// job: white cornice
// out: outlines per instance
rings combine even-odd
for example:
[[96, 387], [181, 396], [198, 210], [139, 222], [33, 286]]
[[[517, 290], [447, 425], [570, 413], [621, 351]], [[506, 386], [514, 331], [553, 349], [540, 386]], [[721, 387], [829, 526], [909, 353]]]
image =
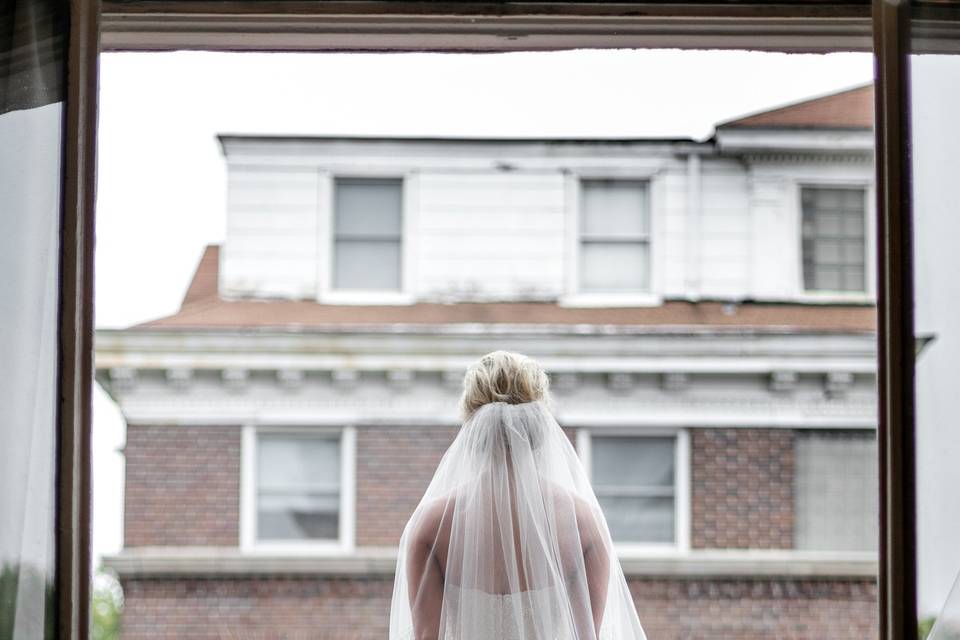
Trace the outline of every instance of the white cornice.
[[557, 418], [572, 426], [725, 426], [807, 428], [873, 428], [875, 424], [875, 337], [868, 333], [805, 334], [661, 333], [569, 335], [391, 334], [242, 333], [121, 331], [97, 333], [97, 379], [120, 405], [127, 422], [134, 424], [420, 424], [455, 425], [456, 396], [465, 369], [481, 355], [496, 349], [523, 351], [540, 360], [556, 384]]
[[717, 146], [723, 154], [778, 154], [785, 158], [795, 154], [802, 154], [807, 162], [813, 157], [819, 156], [837, 161], [839, 156], [856, 156], [872, 157], [875, 141], [872, 129], [819, 129], [732, 127], [727, 128], [721, 127], [716, 134]]
[[[394, 575], [397, 551], [393, 548], [359, 548], [355, 552], [324, 555], [271, 555], [246, 553], [234, 548], [210, 547], [199, 548], [172, 547], [129, 549], [104, 559], [104, 564], [117, 572], [121, 579], [173, 577], [198, 577], [221, 576], [234, 578], [270, 575], [294, 575], [324, 577], [388, 577]], [[641, 556], [621, 555], [620, 562], [625, 574], [632, 577], [696, 578], [700, 577], [779, 578], [872, 578], [877, 572], [876, 555], [871, 553], [828, 553], [795, 551], [735, 550], [698, 550], [678, 554]]]
[[846, 371], [871, 374], [875, 369], [875, 336], [874, 332], [724, 331], [598, 331], [567, 334], [493, 330], [485, 331], [410, 333], [349, 332], [323, 333], [211, 331], [97, 331], [96, 369], [197, 369], [300, 370], [462, 371], [480, 355], [496, 349], [512, 349], [534, 355], [551, 373], [576, 372], [615, 373], [713, 372], [760, 373], [782, 368], [806, 372]]

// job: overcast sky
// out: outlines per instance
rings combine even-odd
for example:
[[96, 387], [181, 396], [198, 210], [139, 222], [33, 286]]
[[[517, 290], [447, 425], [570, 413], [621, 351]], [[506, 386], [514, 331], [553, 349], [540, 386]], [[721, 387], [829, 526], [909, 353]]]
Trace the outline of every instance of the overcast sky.
[[[603, 137], [710, 137], [714, 123], [752, 112], [872, 81], [872, 58], [866, 54], [794, 55], [753, 52], [640, 51], [586, 51], [471, 55], [409, 54], [328, 54], [110, 53], [102, 55], [100, 120], [96, 282], [97, 323], [99, 327], [123, 327], [175, 311], [204, 245], [222, 240], [225, 229], [225, 171], [215, 136], [220, 133]], [[114, 450], [123, 443], [123, 424], [110, 400], [98, 389], [95, 401], [95, 550], [98, 555], [119, 550], [121, 536], [122, 462]]]

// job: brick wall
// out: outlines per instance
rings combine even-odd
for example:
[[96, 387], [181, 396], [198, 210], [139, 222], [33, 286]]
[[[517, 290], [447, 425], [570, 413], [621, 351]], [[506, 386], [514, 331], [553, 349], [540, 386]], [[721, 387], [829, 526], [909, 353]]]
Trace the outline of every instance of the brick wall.
[[370, 579], [314, 579], [292, 578], [240, 579], [178, 579], [132, 580], [123, 582], [125, 600], [121, 634], [123, 640], [223, 639], [235, 638], [249, 640], [383, 640], [387, 635], [388, 615], [393, 585], [392, 578], [379, 577]]
[[694, 429], [691, 433], [691, 545], [695, 548], [735, 548], [784, 549], [793, 547], [794, 516], [793, 499], [794, 467], [793, 431], [788, 429]]
[[[126, 449], [125, 540], [126, 547], [165, 545], [237, 545], [239, 535], [240, 427], [223, 426], [129, 426]], [[793, 431], [784, 429], [694, 429], [691, 433], [691, 540], [693, 548], [790, 548], [793, 543]], [[456, 427], [397, 426], [359, 428], [357, 434], [357, 482], [356, 543], [361, 546], [396, 545], [405, 523], [424, 492], [438, 462], [456, 434]]]
[[407, 521], [422, 497], [443, 454], [456, 436], [457, 428], [405, 426], [401, 427], [365, 427], [357, 429], [357, 485], [356, 542], [358, 546], [396, 545]]
[[629, 583], [644, 630], [650, 640], [867, 640], [877, 637], [877, 592], [874, 579], [839, 580], [719, 579], [669, 580], [650, 580], [630, 579]]
[[235, 546], [239, 544], [239, 521], [241, 428], [225, 426], [162, 426], [128, 425], [125, 450], [124, 545], [128, 547], [181, 545], [196, 546], [216, 545]]
[[[381, 640], [387, 636], [392, 577], [363, 579], [302, 578], [139, 580], [124, 581], [125, 609], [122, 624], [123, 640], [242, 638], [246, 640], [288, 639], [335, 640]], [[877, 637], [876, 590], [873, 580], [687, 580], [631, 579], [629, 583], [642, 624], [650, 640], [860, 640]]]

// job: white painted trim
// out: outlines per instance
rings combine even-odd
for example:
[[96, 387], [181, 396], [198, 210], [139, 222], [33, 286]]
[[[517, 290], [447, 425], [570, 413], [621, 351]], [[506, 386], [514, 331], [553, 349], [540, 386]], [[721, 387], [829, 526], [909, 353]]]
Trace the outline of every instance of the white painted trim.
[[589, 428], [578, 428], [576, 431], [576, 449], [585, 473], [588, 479], [592, 477], [592, 457], [591, 436]]
[[[356, 439], [355, 428], [351, 426], [334, 427], [315, 425], [298, 425], [277, 422], [272, 424], [266, 419], [243, 425], [241, 460], [240, 546], [242, 552], [266, 555], [341, 555], [351, 553], [355, 547], [356, 487]], [[277, 542], [256, 540], [256, 482], [257, 436], [262, 432], [336, 435], [340, 448], [340, 465], [341, 475], [338, 540], [302, 542]]]
[[240, 548], [244, 551], [255, 551], [256, 511], [256, 428], [251, 424], [246, 424], [242, 427], [241, 446], [240, 521]]
[[[787, 212], [792, 216], [797, 251], [795, 284], [796, 288], [795, 301], [809, 303], [856, 303], [871, 304], [876, 302], [875, 271], [875, 218], [874, 213], [875, 199], [872, 179], [828, 178], [807, 179], [795, 176], [790, 182], [792, 210]], [[802, 201], [802, 192], [804, 188], [841, 188], [862, 189], [864, 200], [864, 282], [865, 288], [863, 292], [832, 291], [826, 290], [807, 290], [804, 283], [802, 233], [803, 216]]]
[[398, 302], [394, 304], [412, 304], [416, 301], [417, 293], [418, 271], [416, 267], [419, 257], [419, 247], [420, 233], [419, 228], [420, 176], [419, 172], [414, 171], [406, 173], [402, 183], [401, 256], [401, 292], [409, 302]]
[[[345, 423], [380, 428], [409, 425], [436, 426], [450, 426], [459, 424], [455, 409], [456, 397], [452, 395], [448, 401], [416, 402], [416, 408], [408, 405], [346, 408], [333, 404], [291, 407], [283, 397], [271, 403], [250, 402], [238, 407], [236, 395], [221, 402], [171, 407], [170, 397], [147, 401], [121, 400], [121, 407], [128, 424], [211, 426], [227, 424], [242, 424], [254, 419], [295, 426], [337, 426]], [[556, 411], [557, 420], [565, 427], [574, 428], [586, 425], [611, 429], [703, 428], [826, 429], [875, 429], [877, 424], [876, 406], [866, 407], [855, 413], [823, 413], [820, 407], [808, 407], [809, 414], [799, 409], [786, 413], [773, 407], [751, 413], [730, 410], [721, 406], [704, 406], [701, 411], [693, 411], [679, 404], [656, 412], [634, 409], [623, 411], [600, 406], [596, 410]]]
[[340, 542], [344, 551], [351, 552], [355, 549], [356, 535], [356, 486], [357, 482], [356, 463], [356, 428], [352, 426], [347, 426], [342, 429], [341, 436], [341, 487]]
[[662, 296], [651, 292], [639, 293], [584, 293], [578, 292], [568, 295], [564, 295], [558, 300], [558, 304], [563, 307], [598, 307], [602, 308], [615, 307], [653, 307], [661, 305], [664, 301]]
[[[235, 548], [213, 547], [142, 547], [122, 550], [119, 554], [105, 557], [103, 563], [124, 578], [156, 576], [203, 576], [220, 575], [237, 577], [271, 575], [304, 575], [328, 577], [360, 577], [393, 576], [396, 567], [397, 547], [363, 547], [353, 553], [336, 556], [285, 556], [245, 553]], [[816, 552], [785, 550], [702, 550], [643, 557], [618, 557], [624, 572], [627, 576], [692, 577], [805, 578], [874, 578], [877, 571], [877, 557], [875, 553], [853, 552]]]
[[875, 143], [874, 132], [868, 129], [834, 130], [817, 130], [733, 128], [721, 126], [716, 133], [717, 147], [721, 153], [802, 153], [806, 155], [821, 154], [830, 156], [845, 153], [869, 157], [873, 154]]
[[[413, 266], [415, 262], [417, 229], [416, 218], [416, 198], [409, 193], [418, 186], [418, 181], [410, 175], [384, 169], [360, 167], [338, 172], [321, 171], [322, 180], [319, 192], [320, 202], [326, 202], [320, 208], [321, 213], [318, 217], [319, 258], [318, 263], [318, 284], [317, 301], [323, 304], [346, 305], [410, 305], [416, 303], [416, 299], [412, 292], [415, 281]], [[344, 178], [380, 179], [401, 180], [400, 290], [353, 290], [333, 289], [334, 263], [335, 181]]]
[[331, 287], [333, 263], [332, 245], [333, 205], [334, 200], [333, 175], [328, 171], [318, 168], [317, 186], [317, 246], [316, 267], [317, 271], [316, 280], [317, 284], [316, 299], [319, 301]]
[[690, 548], [692, 521], [692, 508], [691, 504], [692, 484], [691, 449], [689, 430], [682, 429], [677, 432], [676, 459], [676, 475], [677, 479], [675, 492], [676, 502], [676, 516], [675, 525], [677, 536], [677, 548], [681, 553], [689, 552]]
[[592, 437], [605, 435], [642, 437], [671, 436], [675, 438], [674, 458], [674, 499], [675, 511], [674, 520], [675, 538], [673, 543], [654, 543], [650, 544], [636, 543], [614, 543], [615, 548], [620, 558], [656, 557], [669, 556], [690, 552], [690, 501], [692, 476], [690, 470], [690, 442], [687, 430], [672, 428], [644, 428], [624, 427], [616, 429], [601, 427], [584, 427], [577, 430], [577, 449], [588, 477], [592, 483], [591, 458]]
[[[641, 169], [629, 167], [593, 169], [581, 168], [567, 174], [564, 181], [565, 211], [565, 268], [564, 275], [565, 293], [558, 298], [558, 305], [565, 307], [648, 307], [662, 304], [662, 250], [664, 243], [661, 237], [661, 215], [657, 213], [660, 196], [653, 192], [659, 190], [661, 181], [656, 179], [659, 166], [648, 166]], [[579, 274], [580, 270], [580, 244], [581, 185], [586, 180], [640, 181], [644, 183], [649, 217], [649, 288], [643, 291], [619, 292], [580, 292]]]

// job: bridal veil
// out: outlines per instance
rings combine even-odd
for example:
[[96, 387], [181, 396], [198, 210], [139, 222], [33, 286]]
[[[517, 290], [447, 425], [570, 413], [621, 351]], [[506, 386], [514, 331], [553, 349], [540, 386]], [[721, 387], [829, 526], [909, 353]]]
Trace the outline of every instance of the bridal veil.
[[612, 547], [608, 527], [573, 446], [542, 400], [518, 403], [488, 402], [472, 412], [443, 458], [423, 498], [401, 536], [390, 620], [390, 640], [637, 640], [645, 637], [623, 574]]

